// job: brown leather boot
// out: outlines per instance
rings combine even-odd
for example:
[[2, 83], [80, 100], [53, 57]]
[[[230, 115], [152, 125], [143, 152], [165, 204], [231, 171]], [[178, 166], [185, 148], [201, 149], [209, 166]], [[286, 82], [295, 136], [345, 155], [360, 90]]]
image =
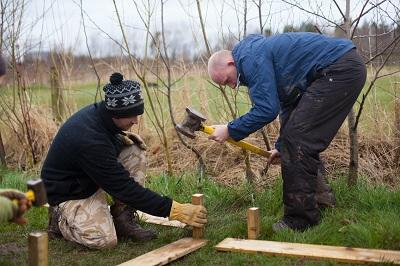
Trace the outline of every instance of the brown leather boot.
[[148, 241], [157, 238], [157, 234], [152, 230], [148, 230], [141, 227], [137, 222], [138, 221], [137, 214], [135, 209], [120, 202], [116, 201], [115, 200], [115, 204], [111, 208], [111, 213], [113, 217], [114, 224], [116, 231], [118, 237], [123, 238], [130, 238], [134, 240], [141, 241]]
[[328, 183], [325, 176], [325, 169], [324, 167], [321, 163], [318, 168], [317, 180], [316, 199], [319, 208], [321, 209], [334, 207], [336, 204], [336, 199], [332, 189]]
[[48, 224], [48, 228], [47, 230], [49, 239], [56, 239], [63, 238], [62, 234], [59, 228], [58, 221], [59, 223], [59, 216], [60, 216], [58, 208], [60, 207], [56, 206], [57, 207], [50, 206], [48, 209], [48, 217], [49, 219]]

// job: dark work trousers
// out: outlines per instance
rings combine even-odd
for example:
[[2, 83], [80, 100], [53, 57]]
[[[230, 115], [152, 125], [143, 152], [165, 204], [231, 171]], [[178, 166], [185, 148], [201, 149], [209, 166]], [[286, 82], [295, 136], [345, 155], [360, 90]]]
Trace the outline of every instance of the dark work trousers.
[[327, 148], [336, 134], [352, 107], [365, 84], [366, 76], [366, 67], [356, 49], [352, 49], [336, 61], [316, 74], [315, 79], [297, 102], [285, 117], [281, 117], [281, 149], [280, 153], [283, 181], [283, 192], [284, 214], [283, 221], [293, 229], [302, 231], [320, 222], [320, 213], [316, 200], [317, 174], [318, 168], [321, 164], [319, 154]]

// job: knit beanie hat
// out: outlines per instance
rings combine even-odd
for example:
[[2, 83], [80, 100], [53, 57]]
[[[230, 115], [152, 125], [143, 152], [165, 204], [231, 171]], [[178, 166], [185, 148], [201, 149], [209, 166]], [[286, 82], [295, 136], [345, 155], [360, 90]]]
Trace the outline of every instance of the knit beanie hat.
[[108, 112], [114, 117], [122, 118], [135, 116], [143, 114], [144, 110], [144, 102], [143, 98], [141, 94], [140, 84], [136, 81], [130, 80], [123, 80], [123, 75], [117, 72], [110, 75], [110, 82], [103, 87], [103, 91], [105, 92], [105, 105]]

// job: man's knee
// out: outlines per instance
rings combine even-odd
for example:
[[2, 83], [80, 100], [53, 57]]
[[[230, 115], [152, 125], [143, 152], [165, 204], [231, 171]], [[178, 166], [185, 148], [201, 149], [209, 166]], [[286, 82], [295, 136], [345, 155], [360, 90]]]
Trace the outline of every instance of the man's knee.
[[91, 233], [93, 234], [87, 232], [83, 238], [82, 239], [82, 244], [90, 248], [95, 249], [106, 249], [115, 247], [117, 244], [117, 238], [116, 234], [111, 233], [107, 234], [104, 232], [98, 233], [100, 232], [96, 232], [96, 234]]

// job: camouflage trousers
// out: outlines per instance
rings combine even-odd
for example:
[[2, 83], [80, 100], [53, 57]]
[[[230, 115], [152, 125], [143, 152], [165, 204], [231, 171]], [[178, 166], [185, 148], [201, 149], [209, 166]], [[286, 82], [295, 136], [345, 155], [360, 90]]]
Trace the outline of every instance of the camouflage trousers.
[[[97, 192], [88, 198], [79, 200], [72, 200], [64, 202], [58, 205], [59, 219], [59, 227], [62, 234], [65, 239], [75, 242], [94, 249], [109, 248], [114, 247], [117, 243], [117, 237], [112, 218], [107, 201], [107, 195], [101, 188]], [[119, 162], [129, 171], [134, 180], [143, 186], [145, 181], [146, 159], [145, 151], [135, 145], [124, 147], [118, 158]]]

